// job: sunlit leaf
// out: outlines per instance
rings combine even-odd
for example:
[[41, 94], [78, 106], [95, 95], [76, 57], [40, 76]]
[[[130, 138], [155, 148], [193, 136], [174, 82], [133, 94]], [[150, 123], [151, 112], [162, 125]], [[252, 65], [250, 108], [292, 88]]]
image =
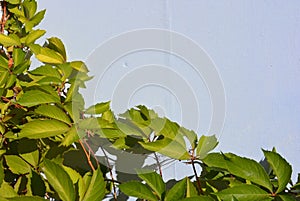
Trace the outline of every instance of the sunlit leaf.
[[11, 171], [16, 174], [25, 174], [30, 172], [31, 170], [30, 166], [22, 159], [19, 157], [15, 155], [5, 155], [5, 159], [8, 166]]
[[60, 108], [55, 105], [42, 105], [35, 109], [35, 113], [40, 115], [44, 116], [61, 121], [65, 123], [69, 124], [71, 123], [70, 119], [66, 113]]
[[258, 187], [254, 185], [243, 184], [243, 185], [234, 186], [234, 187], [223, 190], [215, 194], [219, 197], [219, 198], [225, 201], [231, 201], [233, 198], [234, 197], [239, 201], [260, 201], [269, 200], [270, 198], [270, 194]]
[[39, 151], [37, 150], [34, 151], [29, 153], [20, 154], [21, 157], [30, 164], [35, 167], [37, 167], [39, 163]]
[[186, 149], [186, 147], [183, 147], [182, 144], [181, 144], [174, 140], [172, 140], [168, 138], [163, 138], [165, 139], [154, 141], [156, 142], [139, 142], [144, 148], [148, 150], [157, 152], [162, 154], [171, 158], [182, 160], [186, 160], [190, 158], [190, 156]]
[[146, 185], [141, 183], [137, 181], [130, 181], [132, 182], [123, 183], [119, 185], [120, 190], [124, 193], [129, 196], [137, 197], [138, 198], [145, 199], [151, 201], [157, 201], [157, 198], [152, 192]]
[[210, 136], [206, 136], [202, 135], [199, 140], [198, 144], [196, 148], [196, 155], [199, 159], [203, 159], [207, 154], [217, 146], [218, 142], [216, 137], [214, 136], [216, 135]]
[[0, 44], [1, 44], [7, 47], [10, 46], [20, 46], [21, 44], [20, 40], [18, 40], [15, 38], [7, 35], [1, 34], [0, 35]]
[[104, 179], [101, 171], [99, 167], [96, 171], [94, 171], [91, 178], [87, 185], [88, 187], [82, 197], [80, 197], [80, 201], [86, 201], [101, 200], [104, 198], [106, 189], [105, 188], [106, 183], [105, 185]]
[[46, 32], [47, 31], [43, 30], [37, 29], [38, 30], [34, 30], [29, 33], [26, 37], [25, 40], [25, 44], [28, 45], [35, 42], [38, 39], [43, 36]]
[[283, 158], [278, 153], [269, 151], [263, 150], [265, 156], [267, 160], [274, 172], [277, 177], [278, 181], [278, 188], [276, 191], [276, 193], [278, 193], [284, 190], [289, 182], [291, 178], [292, 170], [292, 168], [290, 164]]
[[59, 165], [47, 159], [44, 160], [44, 165], [43, 169], [47, 179], [52, 187], [53, 187], [63, 201], [74, 201], [75, 199], [75, 190], [72, 181], [69, 176], [63, 168]]
[[66, 124], [60, 121], [56, 120], [34, 120], [24, 125], [24, 126], [20, 132], [19, 137], [22, 138], [27, 137], [25, 138], [36, 139], [50, 137], [65, 133], [66, 132], [71, 128]]
[[183, 180], [177, 182], [167, 193], [165, 199], [165, 201], [170, 201], [183, 199], [185, 197], [186, 191], [186, 184], [187, 186], [186, 182], [188, 178], [186, 178], [182, 179]]
[[30, 107], [42, 104], [49, 103], [59, 103], [60, 101], [58, 95], [54, 96], [40, 90], [30, 90], [23, 94], [18, 101], [19, 104], [25, 106]]
[[162, 198], [162, 194], [165, 192], [166, 186], [160, 175], [153, 171], [151, 171], [143, 169], [138, 169], [140, 170], [136, 170], [137, 173], [140, 178], [145, 181], [147, 185], [149, 185], [154, 192], [156, 192], [156, 193], [160, 199]]
[[98, 103], [96, 104], [91, 106], [87, 109], [86, 109], [85, 113], [88, 114], [101, 114], [106, 111], [109, 110], [110, 106], [110, 101], [106, 102]]

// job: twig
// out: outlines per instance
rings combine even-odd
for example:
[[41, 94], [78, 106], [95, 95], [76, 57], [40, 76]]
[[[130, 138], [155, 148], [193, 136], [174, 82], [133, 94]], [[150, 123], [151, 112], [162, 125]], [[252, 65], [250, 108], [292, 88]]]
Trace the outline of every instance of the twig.
[[89, 165], [92, 169], [94, 172], [95, 170], [95, 169], [90, 159], [90, 153], [88, 153], [85, 147], [84, 146], [84, 145], [80, 139], [79, 142], [84, 151], [88, 161]]
[[196, 159], [194, 155], [194, 150], [195, 149], [191, 150], [191, 162], [194, 173], [196, 178], [197, 186], [198, 189], [200, 194], [203, 194], [203, 192], [199, 178], [198, 178], [196, 169], [194, 160]]
[[1, 24], [1, 30], [0, 30], [2, 34], [4, 33], [6, 21], [7, 21], [7, 4], [5, 0], [3, 0], [1, 5], [2, 9], [2, 13]]
[[113, 184], [113, 192], [114, 200], [117, 200], [117, 195], [116, 191], [115, 182], [113, 175], [111, 166], [109, 162], [109, 159], [103, 147], [101, 145], [100, 148], [102, 151], [106, 160], [107, 165], [109, 170], [110, 175], [112, 184]]
[[89, 152], [91, 152], [97, 164], [98, 167], [99, 165], [99, 161], [98, 161], [94, 152], [86, 141], [84, 141], [85, 146], [86, 145], [89, 150]]
[[162, 168], [158, 157], [155, 151], [154, 154], [158, 167], [160, 176], [162, 177]]

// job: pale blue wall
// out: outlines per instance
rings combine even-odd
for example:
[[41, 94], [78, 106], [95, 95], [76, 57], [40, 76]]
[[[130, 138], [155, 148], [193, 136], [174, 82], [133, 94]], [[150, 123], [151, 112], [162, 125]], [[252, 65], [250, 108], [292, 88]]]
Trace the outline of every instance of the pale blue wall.
[[[300, 1], [258, 0], [253, 1], [227, 0], [212, 1], [196, 0], [187, 1], [181, 0], [166, 1], [160, 0], [124, 0], [98, 1], [87, 0], [83, 1], [41, 0], [39, 4], [40, 8], [47, 8], [47, 14], [41, 27], [48, 30], [47, 36], [57, 35], [64, 41], [67, 47], [69, 58], [85, 60], [97, 46], [112, 36], [135, 29], [146, 28], [160, 28], [167, 29], [181, 33], [198, 43], [207, 53], [215, 64], [223, 81], [226, 94], [226, 120], [218, 149], [224, 152], [230, 151], [257, 159], [263, 158], [260, 148], [270, 149], [274, 147], [291, 162], [295, 171], [300, 172], [300, 78]], [[201, 80], [194, 79], [191, 71], [186, 73], [185, 78], [196, 93], [199, 100], [203, 100], [199, 105], [200, 125], [182, 118], [180, 114], [180, 103], [168, 93], [150, 88], [143, 93], [138, 93], [133, 97], [129, 105], [139, 103], [159, 105], [161, 110], [172, 119], [182, 122], [188, 127], [198, 130], [201, 134], [206, 132], [211, 113], [208, 94]], [[148, 62], [155, 61], [179, 69], [182, 64], [180, 60], [164, 54], [160, 55], [151, 52], [150, 56], [132, 58], [128, 65], [139, 65], [145, 63], [137, 60], [144, 58]], [[109, 93], [102, 97], [109, 98]]]

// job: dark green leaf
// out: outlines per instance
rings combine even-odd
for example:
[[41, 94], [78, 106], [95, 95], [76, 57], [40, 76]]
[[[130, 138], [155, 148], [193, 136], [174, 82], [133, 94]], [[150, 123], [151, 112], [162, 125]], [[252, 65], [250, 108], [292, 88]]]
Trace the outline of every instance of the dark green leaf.
[[261, 165], [255, 161], [247, 158], [240, 157], [231, 153], [227, 153], [223, 155], [218, 153], [211, 153], [205, 158], [203, 160], [204, 163], [211, 167], [215, 167], [224, 169], [229, 171], [230, 173], [242, 178], [246, 179], [262, 186], [266, 187], [271, 193], [272, 191], [272, 185], [267, 174]]
[[61, 166], [47, 159], [45, 159], [44, 163], [44, 167], [43, 169], [46, 176], [50, 184], [55, 190], [63, 201], [74, 201], [75, 199], [75, 192], [74, 187], [72, 181], [69, 176]]
[[298, 201], [291, 195], [286, 195], [288, 194], [284, 195], [278, 195], [278, 196], [281, 200], [282, 201]]
[[54, 120], [35, 120], [26, 124], [20, 132], [19, 137], [21, 138], [25, 137], [30, 139], [34, 139], [50, 137], [55, 136], [61, 134], [63, 134], [69, 130], [70, 128], [68, 125], [60, 121]]
[[137, 170], [137, 173], [140, 178], [145, 181], [147, 185], [149, 185], [154, 192], [156, 192], [156, 193], [160, 199], [162, 198], [162, 194], [165, 192], [166, 188], [166, 186], [160, 175], [153, 171], [146, 170], [144, 169], [139, 169], [141, 170]]
[[292, 172], [292, 168], [290, 164], [276, 152], [267, 151], [263, 150], [265, 156], [268, 162], [272, 168], [274, 172], [277, 177], [278, 181], [278, 188], [276, 191], [276, 193], [282, 192], [286, 187], [290, 180]]
[[146, 185], [141, 183], [137, 181], [130, 181], [132, 182], [123, 183], [119, 185], [120, 190], [124, 193], [129, 196], [137, 197], [138, 198], [145, 199], [151, 201], [157, 201], [157, 198], [152, 192]]
[[219, 198], [225, 201], [231, 201], [233, 198], [234, 197], [239, 201], [258, 201], [269, 200], [270, 196], [270, 194], [269, 194], [260, 188], [254, 185], [243, 184], [243, 185], [234, 186], [234, 187], [223, 190], [215, 194], [219, 197]]
[[45, 195], [46, 191], [46, 187], [41, 175], [33, 171], [32, 171], [30, 186], [33, 196], [34, 195], [43, 197]]
[[199, 159], [203, 159], [207, 154], [217, 146], [218, 142], [216, 137], [214, 136], [216, 135], [210, 136], [206, 136], [202, 135], [199, 140], [198, 144], [196, 148], [196, 154]]

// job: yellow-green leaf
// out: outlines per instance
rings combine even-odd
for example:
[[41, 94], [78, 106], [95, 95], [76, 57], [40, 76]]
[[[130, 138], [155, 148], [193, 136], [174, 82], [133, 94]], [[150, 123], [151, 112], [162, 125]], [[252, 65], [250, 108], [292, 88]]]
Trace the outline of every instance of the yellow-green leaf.
[[19, 134], [19, 137], [22, 138], [27, 137], [25, 138], [36, 139], [50, 137], [66, 133], [70, 128], [68, 125], [60, 121], [56, 120], [52, 119], [54, 120], [35, 120], [28, 123], [24, 125]]

